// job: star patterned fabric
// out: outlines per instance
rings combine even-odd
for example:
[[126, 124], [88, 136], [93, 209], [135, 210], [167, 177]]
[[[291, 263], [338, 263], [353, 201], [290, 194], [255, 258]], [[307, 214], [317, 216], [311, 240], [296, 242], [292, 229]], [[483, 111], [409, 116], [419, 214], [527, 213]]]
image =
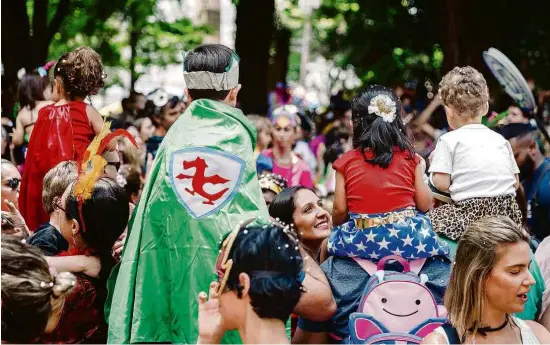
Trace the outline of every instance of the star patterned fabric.
[[392, 255], [398, 255], [408, 260], [413, 260], [441, 255], [442, 256], [449, 256], [449, 247], [444, 241], [440, 241], [437, 235], [433, 230], [429, 218], [423, 214], [418, 212], [415, 216], [403, 218], [396, 222], [362, 229], [356, 227], [355, 219], [364, 219], [385, 217], [390, 213], [365, 215], [355, 214], [350, 214], [351, 220], [333, 229], [328, 242], [328, 250], [329, 254], [342, 257], [358, 257], [376, 262], [384, 257]]

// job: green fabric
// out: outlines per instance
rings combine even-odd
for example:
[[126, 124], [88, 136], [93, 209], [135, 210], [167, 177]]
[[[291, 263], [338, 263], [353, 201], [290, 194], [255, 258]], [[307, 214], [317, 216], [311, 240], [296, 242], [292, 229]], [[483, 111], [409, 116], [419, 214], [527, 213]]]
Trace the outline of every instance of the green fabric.
[[[257, 178], [253, 153], [256, 142], [256, 129], [239, 110], [219, 102], [201, 99], [193, 102], [170, 129], [158, 151], [150, 176], [129, 226], [129, 231], [122, 260], [113, 270], [109, 283], [109, 298], [106, 304], [106, 317], [109, 324], [108, 343], [162, 342], [195, 344], [198, 335], [197, 320], [197, 296], [200, 291], [208, 291], [209, 284], [216, 279], [215, 266], [221, 236], [231, 230], [239, 221], [255, 216], [267, 218], [268, 214]], [[219, 150], [238, 156], [246, 163], [242, 178], [232, 199], [216, 212], [198, 219], [192, 216], [179, 201], [171, 182], [171, 157], [175, 151], [199, 147]], [[241, 343], [237, 332], [228, 332], [221, 342], [228, 343]]]
[[[525, 308], [523, 312], [514, 314], [519, 318], [525, 320], [536, 320], [541, 312], [542, 304], [542, 298], [545, 288], [545, 283], [541, 273], [540, 268], [532, 252], [531, 257], [532, 259], [530, 267], [530, 271], [536, 282], [531, 288], [528, 294], [528, 299], [525, 305]], [[449, 245], [450, 251], [450, 258], [454, 263], [457, 247], [457, 241], [454, 241], [440, 235], [440, 239], [445, 241]]]

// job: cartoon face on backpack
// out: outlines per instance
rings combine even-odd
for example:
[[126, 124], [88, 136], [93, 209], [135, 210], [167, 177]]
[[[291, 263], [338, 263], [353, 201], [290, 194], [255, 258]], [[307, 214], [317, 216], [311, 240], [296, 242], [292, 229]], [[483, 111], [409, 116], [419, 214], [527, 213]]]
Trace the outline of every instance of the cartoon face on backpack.
[[413, 343], [420, 343], [425, 336], [444, 323], [447, 312], [444, 306], [437, 304], [433, 295], [425, 285], [429, 278], [424, 274], [418, 275], [410, 271], [409, 263], [400, 257], [393, 257], [403, 265], [403, 272], [385, 271], [384, 266], [386, 260], [379, 262], [378, 269], [367, 282], [357, 313], [353, 313], [350, 317], [349, 324], [352, 343], [392, 343], [396, 342]]
[[400, 277], [395, 277], [395, 272], [378, 271], [374, 274], [378, 284], [373, 281], [371, 291], [363, 296], [358, 312], [370, 315], [375, 315], [377, 320], [383, 324], [392, 331], [397, 332], [407, 332], [414, 328], [415, 326], [428, 319], [442, 316], [441, 311], [445, 307], [437, 305], [433, 296], [425, 285], [428, 279], [427, 275], [421, 274], [418, 282], [402, 279], [407, 278], [401, 273], [397, 273]]

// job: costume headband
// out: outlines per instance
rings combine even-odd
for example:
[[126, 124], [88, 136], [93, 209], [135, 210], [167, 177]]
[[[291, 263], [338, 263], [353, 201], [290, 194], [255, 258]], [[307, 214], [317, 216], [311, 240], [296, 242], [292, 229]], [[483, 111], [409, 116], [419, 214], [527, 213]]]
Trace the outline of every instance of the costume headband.
[[85, 231], [85, 226], [82, 214], [82, 208], [83, 204], [87, 199], [91, 198], [93, 189], [96, 182], [103, 174], [107, 161], [102, 157], [102, 153], [116, 141], [121, 137], [127, 137], [137, 150], [137, 145], [132, 135], [124, 129], [118, 129], [110, 133], [111, 122], [104, 121], [101, 131], [96, 136], [87, 148], [78, 167], [79, 171], [79, 176], [76, 182], [73, 190], [73, 194], [78, 202], [78, 208], [80, 220], [83, 227], [83, 231]]
[[[226, 90], [230, 90], [238, 86], [239, 82], [239, 62], [240, 60], [236, 53], [233, 53], [229, 64], [223, 73], [217, 73], [206, 71], [200, 71], [188, 72], [184, 70], [184, 80], [188, 89], [207, 90], [211, 90], [213, 89], [217, 91]], [[185, 53], [184, 55], [184, 61], [185, 59]]]
[[281, 127], [287, 127], [290, 123], [293, 127], [297, 127], [298, 123], [297, 115], [299, 110], [295, 105], [284, 105], [284, 106], [277, 108], [272, 112], [271, 119], [272, 123], [280, 126]]
[[283, 189], [287, 188], [286, 182], [282, 176], [276, 174], [268, 173], [264, 173], [259, 178], [259, 183], [262, 190], [269, 190], [273, 192], [278, 195]]

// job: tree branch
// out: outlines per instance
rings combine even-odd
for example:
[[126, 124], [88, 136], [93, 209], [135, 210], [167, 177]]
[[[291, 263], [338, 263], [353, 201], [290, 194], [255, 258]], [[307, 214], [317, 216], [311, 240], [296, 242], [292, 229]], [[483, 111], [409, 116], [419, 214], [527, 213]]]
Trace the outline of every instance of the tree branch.
[[69, 14], [69, 8], [70, 0], [60, 0], [56, 12], [47, 29], [47, 33], [46, 37], [48, 45], [51, 41], [56, 33], [58, 32], [63, 21]]

